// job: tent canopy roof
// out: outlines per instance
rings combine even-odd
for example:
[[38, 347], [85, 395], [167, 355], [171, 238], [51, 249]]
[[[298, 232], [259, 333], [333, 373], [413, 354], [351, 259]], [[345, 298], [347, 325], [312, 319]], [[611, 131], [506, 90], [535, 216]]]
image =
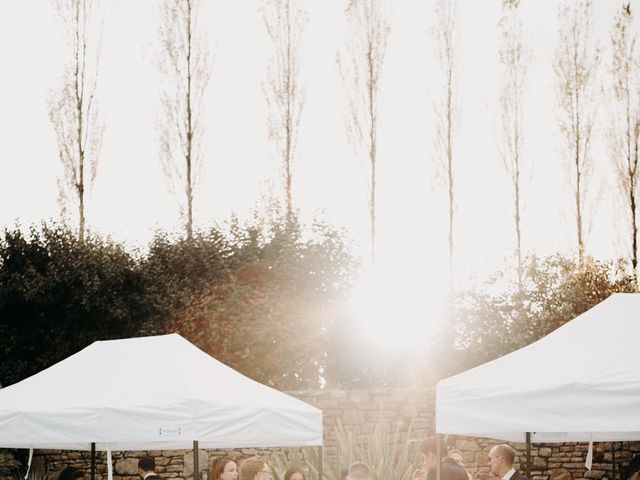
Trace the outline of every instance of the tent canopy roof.
[[500, 358], [439, 382], [436, 392], [436, 431], [442, 433], [477, 436], [524, 442], [526, 432], [531, 432], [533, 442], [612, 441], [640, 439], [640, 294], [614, 294], [606, 300], [534, 343]]
[[247, 378], [199, 349], [177, 334], [95, 342], [86, 348], [49, 368], [18, 383], [0, 390], [0, 447], [19, 448], [47, 448], [88, 450], [94, 441], [98, 450], [191, 449], [193, 440], [198, 440], [201, 448], [224, 448], [322, 445], [322, 411], [299, 400]]

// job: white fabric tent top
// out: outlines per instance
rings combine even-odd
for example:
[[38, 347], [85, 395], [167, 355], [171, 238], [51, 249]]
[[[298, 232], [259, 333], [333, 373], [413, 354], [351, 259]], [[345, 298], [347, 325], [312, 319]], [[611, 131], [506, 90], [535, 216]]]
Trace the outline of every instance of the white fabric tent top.
[[98, 451], [116, 450], [190, 449], [196, 439], [200, 448], [270, 447], [285, 446], [322, 446], [322, 411], [299, 400], [247, 378], [213, 358], [176, 334], [97, 342], [43, 371], [18, 383], [0, 390], [0, 448], [39, 448], [89, 450], [93, 441]]
[[640, 294], [614, 294], [606, 300], [534, 343], [500, 358], [439, 382], [436, 392], [436, 432], [441, 433], [485, 437], [524, 443], [526, 432], [530, 432], [534, 443], [640, 440]]

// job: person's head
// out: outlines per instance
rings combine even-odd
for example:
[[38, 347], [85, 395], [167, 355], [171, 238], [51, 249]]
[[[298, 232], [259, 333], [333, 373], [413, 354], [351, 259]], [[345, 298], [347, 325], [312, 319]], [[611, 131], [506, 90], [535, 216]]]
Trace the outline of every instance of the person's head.
[[139, 459], [138, 463], [138, 467], [139, 475], [144, 478], [145, 475], [149, 473], [155, 472], [155, 461], [153, 457], [149, 456], [144, 456]]
[[452, 449], [454, 450], [449, 450], [447, 456], [453, 460], [459, 465], [464, 467], [464, 462], [462, 453], [458, 450], [456, 449]]
[[240, 472], [241, 466], [243, 462], [249, 458], [253, 457], [250, 455], [243, 454], [235, 458], [235, 464], [236, 462], [238, 472]]
[[211, 467], [209, 473], [209, 480], [237, 480], [239, 475], [236, 463], [232, 459], [228, 457], [223, 457], [217, 459]]
[[629, 464], [627, 468], [627, 480], [640, 480], [640, 455], [636, 455]]
[[347, 468], [342, 468], [340, 472], [340, 480], [347, 480], [348, 475], [349, 473], [349, 469]]
[[84, 477], [84, 473], [80, 470], [76, 468], [71, 466], [67, 466], [60, 472], [58, 476], [58, 480], [73, 480], [80, 479]]
[[515, 450], [510, 446], [506, 444], [499, 444], [501, 445], [496, 445], [489, 451], [490, 467], [491, 473], [497, 476], [501, 477], [511, 469], [515, 460]]
[[285, 473], [284, 480], [305, 480], [305, 478], [304, 474], [299, 468], [295, 467], [289, 467]]
[[348, 473], [348, 480], [371, 480], [371, 474], [369, 466], [365, 463], [360, 461], [356, 461], [349, 466]]
[[436, 467], [438, 463], [438, 442], [440, 442], [442, 455], [446, 455], [446, 447], [444, 443], [439, 436], [431, 436], [426, 439], [423, 444], [422, 455], [422, 467], [427, 470], [429, 470]]
[[262, 457], [254, 456], [244, 460], [241, 465], [239, 475], [240, 480], [273, 480], [273, 475], [269, 466]]
[[444, 480], [469, 480], [469, 477], [465, 467], [456, 462], [455, 460], [450, 457], [447, 457], [442, 460], [441, 478], [439, 479]]

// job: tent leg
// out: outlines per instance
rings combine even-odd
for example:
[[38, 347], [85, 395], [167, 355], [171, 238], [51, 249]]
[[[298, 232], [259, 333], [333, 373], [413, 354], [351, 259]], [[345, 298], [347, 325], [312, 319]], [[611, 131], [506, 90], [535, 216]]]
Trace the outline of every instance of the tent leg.
[[443, 454], [442, 450], [443, 436], [442, 434], [437, 434], [437, 442], [436, 451], [437, 459], [436, 472], [436, 476], [437, 480], [441, 480], [441, 466]]
[[615, 442], [611, 442], [612, 460], [612, 480], [616, 480], [616, 458], [615, 453], [616, 451], [615, 446]]
[[95, 442], [91, 442], [91, 461], [90, 470], [91, 480], [95, 480], [96, 468], [96, 447]]
[[318, 463], [319, 461], [318, 468], [318, 480], [323, 480], [323, 446], [319, 446], [319, 458]]
[[526, 466], [527, 472], [527, 478], [530, 479], [531, 477], [531, 432], [526, 432], [526, 455], [527, 461], [526, 459], [527, 468]]
[[199, 458], [198, 451], [199, 449], [197, 440], [193, 440], [193, 470], [194, 480], [199, 480], [200, 478], [199, 463]]

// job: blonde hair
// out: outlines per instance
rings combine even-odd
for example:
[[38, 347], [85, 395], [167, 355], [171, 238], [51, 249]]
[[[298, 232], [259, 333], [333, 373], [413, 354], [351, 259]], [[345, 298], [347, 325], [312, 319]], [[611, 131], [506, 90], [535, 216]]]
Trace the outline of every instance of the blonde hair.
[[[264, 458], [257, 456], [253, 456], [244, 460], [241, 465], [239, 475], [239, 480], [252, 480], [257, 476], [258, 472], [262, 470], [266, 463]], [[213, 480], [218, 480], [216, 479], [210, 479]]]

